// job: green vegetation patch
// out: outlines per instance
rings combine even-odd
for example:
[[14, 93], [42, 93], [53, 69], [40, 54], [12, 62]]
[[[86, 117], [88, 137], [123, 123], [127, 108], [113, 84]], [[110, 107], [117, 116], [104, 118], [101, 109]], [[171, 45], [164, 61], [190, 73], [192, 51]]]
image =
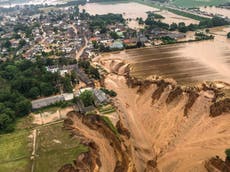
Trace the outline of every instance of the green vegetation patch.
[[[29, 134], [31, 134], [27, 131], [19, 131], [21, 132], [16, 132], [11, 134], [3, 135], [0, 136], [0, 163], [6, 162], [25, 158], [30, 157], [31, 147], [31, 139], [29, 139]], [[1, 168], [0, 171], [2, 171]]]
[[30, 171], [31, 166], [30, 157], [32, 149], [32, 139], [29, 138], [30, 132], [28, 131], [21, 131], [19, 132], [15, 132], [11, 134], [0, 135], [0, 171], [3, 172], [25, 172]]
[[113, 124], [110, 119], [106, 116], [101, 116], [101, 118], [106, 124], [114, 133], [119, 139], [119, 131], [118, 133], [117, 129]]
[[31, 170], [30, 159], [28, 158], [23, 158], [25, 159], [21, 159], [16, 161], [12, 161], [4, 163], [0, 163], [0, 171], [3, 172], [30, 172]]
[[115, 106], [114, 108], [113, 106], [109, 104], [110, 105], [103, 106], [99, 108], [99, 112], [103, 114], [107, 114], [111, 113], [116, 112]]
[[186, 12], [174, 9], [169, 8], [167, 9], [170, 13], [171, 12], [175, 14], [189, 18], [200, 21], [209, 20], [208, 18], [203, 17], [195, 15], [190, 13], [186, 13]]
[[88, 148], [83, 145], [81, 145], [77, 139], [73, 138], [70, 137], [70, 133], [67, 130], [63, 129], [63, 123], [59, 123], [57, 124], [41, 127], [39, 131], [40, 132], [37, 145], [38, 147], [37, 152], [38, 156], [36, 157], [35, 172], [43, 172], [45, 171], [54, 172], [58, 171], [61, 167], [61, 166], [66, 164], [67, 163], [71, 163], [76, 159], [79, 154], [84, 152], [88, 152]]
[[203, 6], [212, 6], [210, 5], [214, 6], [223, 4], [229, 2], [229, 0], [174, 0], [172, 3], [175, 5], [182, 7], [189, 8]]

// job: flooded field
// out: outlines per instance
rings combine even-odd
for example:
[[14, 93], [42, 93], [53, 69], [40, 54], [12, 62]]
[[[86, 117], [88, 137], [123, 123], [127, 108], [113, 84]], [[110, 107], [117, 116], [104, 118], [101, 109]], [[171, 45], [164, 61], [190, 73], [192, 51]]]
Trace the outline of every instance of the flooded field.
[[195, 24], [199, 24], [199, 21], [197, 20], [193, 20], [195, 19], [188, 18], [181, 16], [177, 15], [166, 10], [161, 11], [156, 13], [159, 14], [165, 17], [166, 18], [161, 21], [168, 24], [172, 24], [172, 22], [179, 24], [177, 23], [183, 22], [187, 25], [192, 24], [190, 23]]
[[151, 11], [161, 15], [165, 17], [164, 22], [170, 24], [174, 22], [177, 23], [181, 22], [185, 22], [187, 24], [193, 23], [195, 24], [199, 22], [197, 21], [192, 19], [177, 15], [167, 11], [160, 11], [159, 9], [147, 6], [142, 4], [136, 3], [130, 2], [132, 3], [117, 3], [113, 4], [89, 3], [83, 6], [80, 6], [80, 10], [85, 9], [89, 14], [93, 15], [100, 14], [98, 15], [112, 13], [122, 14], [125, 19], [132, 19], [132, 21], [128, 23], [129, 27], [134, 28], [138, 28], [139, 27], [136, 21], [135, 21], [137, 17], [141, 17], [146, 20], [147, 16], [146, 12]]
[[51, 5], [62, 4], [67, 2], [70, 0], [7, 0], [3, 1], [0, 1], [0, 7], [6, 8], [18, 6], [27, 5], [33, 5], [46, 4]]
[[221, 16], [230, 18], [230, 9], [219, 8], [212, 6], [214, 7], [201, 7], [200, 10], [206, 12], [210, 14], [218, 15], [222, 15]]
[[179, 83], [186, 84], [193, 83], [206, 80], [213, 81], [221, 81], [230, 82], [230, 40], [227, 40], [226, 33], [230, 31], [230, 28], [217, 28], [210, 31], [216, 35], [215, 40], [204, 41], [198, 42], [170, 45], [158, 47], [147, 48], [128, 50], [118, 53], [114, 54], [110, 54], [111, 58], [122, 57], [126, 61], [131, 64], [131, 75], [141, 78], [145, 78], [152, 75], [160, 75], [166, 78], [172, 78], [176, 79]]

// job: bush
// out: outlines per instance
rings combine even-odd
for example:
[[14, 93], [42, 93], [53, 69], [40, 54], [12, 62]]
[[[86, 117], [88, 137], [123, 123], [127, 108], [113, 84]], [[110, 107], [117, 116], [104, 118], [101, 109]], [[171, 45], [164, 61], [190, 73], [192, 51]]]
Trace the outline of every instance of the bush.
[[230, 149], [226, 149], [225, 151], [226, 157], [229, 161], [230, 159]]
[[107, 88], [101, 88], [100, 90], [104, 91], [103, 92], [111, 97], [116, 97], [117, 95], [117, 93], [115, 91], [106, 89]]
[[230, 31], [227, 35], [227, 38], [230, 38]]
[[79, 95], [81, 96], [79, 96], [83, 103], [85, 107], [86, 107], [90, 106], [94, 104], [94, 99], [92, 91], [87, 90], [85, 91], [84, 92]]

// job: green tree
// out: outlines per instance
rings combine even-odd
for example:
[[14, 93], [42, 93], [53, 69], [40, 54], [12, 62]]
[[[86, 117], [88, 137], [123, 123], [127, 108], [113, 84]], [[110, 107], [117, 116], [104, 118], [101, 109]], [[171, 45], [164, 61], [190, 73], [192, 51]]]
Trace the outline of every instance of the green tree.
[[26, 115], [31, 111], [32, 107], [32, 106], [29, 100], [25, 99], [24, 100], [17, 102], [15, 106], [15, 110], [18, 115], [19, 113], [19, 116], [24, 116]]
[[22, 38], [19, 42], [19, 48], [24, 47], [22, 46], [26, 45], [26, 41], [23, 39]]
[[3, 43], [3, 47], [7, 48], [7, 49], [11, 48], [12, 45], [10, 41], [8, 40]]
[[40, 94], [40, 91], [38, 87], [34, 87], [30, 89], [28, 95], [28, 97], [32, 99], [36, 99]]
[[119, 37], [117, 33], [115, 32], [110, 32], [110, 37], [111, 35], [112, 39], [118, 39]]
[[84, 105], [84, 106], [88, 107], [86, 106], [90, 106], [94, 104], [94, 97], [92, 91], [86, 90], [84, 92], [79, 95], [81, 96], [79, 96], [82, 101]]
[[170, 26], [170, 30], [173, 31], [175, 31], [178, 27], [176, 23], [172, 23]]
[[230, 31], [227, 35], [227, 38], [230, 38]]
[[230, 149], [226, 149], [225, 151], [226, 157], [229, 161], [230, 159]]
[[45, 96], [49, 96], [53, 94], [53, 88], [51, 84], [47, 83], [41, 83], [40, 86], [40, 90], [42, 95]]

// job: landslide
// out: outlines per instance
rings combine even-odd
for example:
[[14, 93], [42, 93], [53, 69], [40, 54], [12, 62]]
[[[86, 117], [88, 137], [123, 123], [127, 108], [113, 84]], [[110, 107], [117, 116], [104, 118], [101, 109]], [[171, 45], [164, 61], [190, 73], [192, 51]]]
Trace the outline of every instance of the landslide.
[[[68, 164], [64, 165], [58, 172], [67, 172], [90, 171], [110, 172], [108, 171], [114, 172], [129, 171], [136, 172], [135, 167], [130, 157], [130, 152], [129, 148], [122, 139], [122, 136], [119, 136], [113, 132], [106, 122], [98, 115], [89, 115], [85, 116], [75, 112], [71, 112], [67, 114], [68, 118], [64, 122], [64, 127], [69, 130], [72, 134], [71, 135], [80, 139], [82, 144], [89, 147], [89, 152], [83, 153], [79, 156], [78, 156], [74, 162], [74, 165]], [[121, 123], [119, 128], [120, 134], [124, 133], [125, 129], [121, 127]]]
[[151, 160], [156, 160], [158, 170], [164, 172], [185, 172], [183, 171], [199, 172], [208, 171], [205, 167], [205, 162], [213, 156], [218, 155], [222, 158], [224, 157], [224, 150], [230, 146], [230, 132], [229, 123], [230, 125], [229, 99], [220, 94], [221, 89], [215, 86], [215, 84], [205, 83], [196, 86], [190, 87], [178, 85], [173, 79], [164, 79], [158, 76], [154, 76], [145, 80], [140, 80], [129, 75], [129, 69], [123, 69], [128, 67], [123, 60], [102, 57], [104, 58], [95, 58], [94, 64], [100, 65], [106, 69], [108, 73], [105, 77], [104, 83], [107, 88], [113, 90], [117, 93], [117, 97], [113, 100], [118, 110], [121, 121], [128, 130], [130, 134], [132, 153], [137, 171], [141, 172], [145, 170], [146, 164], [151, 164]]

